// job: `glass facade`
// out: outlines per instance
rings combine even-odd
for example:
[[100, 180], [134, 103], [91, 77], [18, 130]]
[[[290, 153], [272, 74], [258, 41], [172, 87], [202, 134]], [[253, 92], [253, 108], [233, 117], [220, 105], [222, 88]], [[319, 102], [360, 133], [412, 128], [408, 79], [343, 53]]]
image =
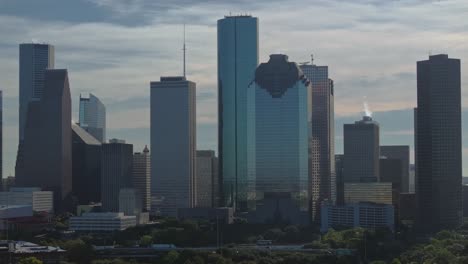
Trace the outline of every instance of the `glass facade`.
[[218, 97], [219, 129], [218, 134], [220, 162], [220, 177], [222, 184], [223, 201], [225, 206], [235, 207], [239, 211], [246, 211], [254, 205], [255, 197], [255, 172], [248, 169], [248, 161], [252, 154], [251, 143], [247, 137], [247, 93], [249, 84], [253, 81], [255, 70], [258, 64], [258, 19], [250, 16], [230, 16], [218, 21]]
[[104, 104], [97, 97], [90, 93], [89, 98], [85, 98], [80, 96], [79, 119], [80, 126], [97, 139], [101, 142], [105, 142], [106, 138], [106, 110]]
[[249, 138], [254, 142], [249, 146], [253, 149], [254, 157], [248, 161], [250, 171], [256, 172], [256, 199], [261, 201], [266, 193], [290, 193], [292, 198], [298, 202], [302, 210], [307, 209], [308, 191], [308, 153], [309, 131], [308, 127], [311, 113], [311, 106], [310, 83], [295, 63], [289, 62], [287, 55], [271, 55], [268, 63], [263, 63], [258, 67], [255, 77], [255, 83], [250, 89], [248, 108], [249, 118], [248, 126]]

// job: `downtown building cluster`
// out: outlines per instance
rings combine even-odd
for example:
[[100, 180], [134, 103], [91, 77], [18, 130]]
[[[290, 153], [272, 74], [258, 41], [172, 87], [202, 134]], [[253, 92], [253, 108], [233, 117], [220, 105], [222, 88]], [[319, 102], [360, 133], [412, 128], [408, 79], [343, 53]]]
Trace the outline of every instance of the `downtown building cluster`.
[[259, 63], [259, 23], [257, 17], [243, 16], [226, 16], [217, 23], [218, 69], [218, 158], [213, 150], [197, 150], [196, 113], [196, 83], [188, 79], [185, 73], [181, 76], [163, 76], [149, 84], [151, 108], [150, 148], [134, 154], [133, 145], [117, 139], [106, 140], [106, 108], [96, 96], [80, 97], [79, 124], [72, 123], [70, 89], [67, 70], [54, 68], [55, 58], [54, 47], [47, 44], [20, 44], [20, 123], [15, 185], [19, 187], [38, 188], [45, 192], [53, 192], [55, 211], [91, 211], [71, 219], [71, 229], [97, 231], [93, 225], [85, 227], [79, 223], [110, 223], [118, 229], [147, 222], [149, 216], [166, 217], [217, 219], [221, 217], [227, 222], [232, 222], [233, 214], [252, 223], [320, 224], [322, 231], [341, 226], [397, 229], [399, 222], [408, 220], [423, 232], [459, 227], [462, 222], [461, 99], [460, 60], [437, 54], [417, 64], [417, 87], [418, 101], [415, 110], [415, 147], [416, 191], [410, 189], [410, 146], [380, 146], [380, 125], [367, 112], [360, 121], [343, 125], [344, 154], [335, 155], [334, 82], [330, 77], [328, 66], [317, 66], [313, 61], [299, 64], [290, 61], [286, 54], [272, 54], [267, 62]]

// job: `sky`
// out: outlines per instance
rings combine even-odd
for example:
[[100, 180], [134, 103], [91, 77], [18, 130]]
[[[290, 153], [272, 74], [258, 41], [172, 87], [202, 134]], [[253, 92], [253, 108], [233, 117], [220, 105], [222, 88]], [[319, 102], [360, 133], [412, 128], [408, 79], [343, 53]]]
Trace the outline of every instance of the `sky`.
[[[216, 24], [218, 19], [230, 14], [250, 14], [259, 18], [259, 36], [260, 62], [267, 62], [269, 54], [280, 53], [287, 54], [292, 62], [306, 62], [313, 53], [316, 65], [327, 65], [335, 86], [336, 153], [342, 153], [342, 125], [359, 119], [363, 114], [363, 104], [366, 100], [376, 121], [381, 124], [381, 144], [410, 145], [413, 154], [413, 109], [416, 105], [416, 61], [428, 59], [429, 54], [443, 53], [462, 60], [462, 104], [468, 107], [468, 74], [465, 68], [468, 57], [468, 0], [287, 0], [154, 0], [0, 0], [0, 88], [3, 92], [4, 176], [13, 175], [18, 141], [18, 44], [33, 41], [46, 42], [55, 46], [56, 68], [68, 68], [73, 105], [73, 119], [77, 121], [79, 95], [92, 93], [101, 99], [107, 108], [107, 137], [124, 139], [133, 144], [135, 151], [140, 151], [149, 141], [149, 82], [159, 80], [160, 76], [182, 75], [182, 54], [183, 24], [186, 23], [187, 55], [187, 74], [189, 79], [197, 83], [197, 149], [217, 149], [217, 69]], [[468, 122], [464, 122], [463, 139], [464, 175], [468, 175], [468, 153], [467, 128]], [[468, 109], [463, 107], [463, 120], [467, 121]]]

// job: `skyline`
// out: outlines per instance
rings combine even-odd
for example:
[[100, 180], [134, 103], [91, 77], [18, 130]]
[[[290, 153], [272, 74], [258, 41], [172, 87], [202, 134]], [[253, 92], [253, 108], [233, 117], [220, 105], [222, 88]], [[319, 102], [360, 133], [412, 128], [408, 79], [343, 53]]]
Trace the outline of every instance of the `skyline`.
[[[139, 12], [150, 12], [156, 7], [148, 1], [149, 7], [141, 8], [136, 6], [146, 1], [135, 1], [130, 8], [108, 10], [110, 1], [86, 1], [73, 4], [93, 10], [108, 14], [98, 19], [72, 17], [65, 22], [66, 14], [53, 14], [52, 19], [39, 21], [31, 15], [15, 11], [24, 1], [7, 1], [1, 1], [0, 21], [3, 25], [0, 33], [9, 37], [0, 40], [1, 76], [0, 88], [4, 93], [4, 107], [5, 177], [13, 172], [17, 149], [18, 91], [18, 44], [36, 38], [54, 45], [56, 49], [56, 68], [68, 68], [73, 102], [73, 120], [78, 121], [78, 94], [91, 92], [102, 99], [108, 110], [108, 138], [124, 138], [138, 149], [149, 143], [149, 82], [163, 76], [182, 75], [182, 25], [184, 21], [171, 18], [175, 14], [186, 14], [192, 24], [187, 25], [187, 76], [197, 84], [198, 149], [217, 149], [216, 108], [217, 104], [216, 81], [216, 21], [235, 9], [232, 4], [204, 1], [200, 4], [182, 0], [166, 6], [169, 14], [161, 15], [155, 20], [138, 21]], [[360, 1], [356, 4], [348, 1], [315, 1], [302, 10], [288, 9], [280, 14], [270, 15], [279, 2], [249, 4], [241, 0], [243, 9], [259, 18], [260, 52], [260, 63], [268, 61], [268, 55], [280, 51], [298, 63], [309, 60], [310, 53], [315, 54], [315, 65], [329, 65], [331, 79], [335, 80], [336, 134], [336, 153], [342, 153], [342, 122], [350, 123], [360, 119], [363, 99], [365, 95], [376, 120], [382, 125], [382, 145], [393, 144], [409, 144], [414, 154], [412, 125], [404, 127], [399, 123], [412, 124], [412, 109], [416, 104], [416, 61], [427, 59], [429, 50], [434, 54], [443, 53], [462, 60], [462, 86], [468, 82], [468, 75], [463, 73], [463, 66], [468, 58], [468, 47], [461, 47], [462, 43], [467, 41], [468, 22], [462, 19], [463, 12], [468, 10], [468, 4], [457, 1], [443, 1], [426, 4], [422, 1], [413, 1], [409, 4], [397, 2], [386, 4], [375, 1]], [[290, 21], [291, 11], [300, 16], [313, 9], [319, 25], [305, 25], [300, 21]], [[392, 121], [390, 110], [411, 113], [410, 117], [395, 117]], [[462, 91], [462, 101], [468, 101], [468, 94]], [[47, 0], [45, 4], [55, 2], [59, 8], [64, 8], [59, 2]], [[426, 19], [431, 13], [438, 18], [432, 20]], [[385, 117], [387, 124], [378, 119], [380, 115]], [[343, 10], [348, 10], [345, 16], [339, 17]], [[468, 141], [463, 150], [468, 154]], [[305, 1], [293, 1], [291, 8], [295, 4]], [[187, 4], [188, 9], [176, 5]], [[412, 15], [418, 21], [408, 20]], [[125, 1], [113, 1], [124, 5]], [[293, 41], [304, 45], [292, 45]], [[362, 16], [367, 12], [374, 15]], [[325, 16], [330, 20], [322, 21]], [[389, 32], [380, 32], [383, 28]], [[142, 118], [133, 118], [136, 114]]]

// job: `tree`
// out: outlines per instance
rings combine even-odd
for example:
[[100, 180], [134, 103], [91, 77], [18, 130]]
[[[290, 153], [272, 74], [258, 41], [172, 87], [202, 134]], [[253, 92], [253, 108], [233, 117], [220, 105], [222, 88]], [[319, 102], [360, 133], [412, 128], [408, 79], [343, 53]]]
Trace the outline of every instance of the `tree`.
[[42, 264], [44, 263], [40, 260], [34, 257], [26, 257], [28, 258], [23, 258], [17, 263], [20, 264]]
[[179, 257], [179, 253], [175, 251], [171, 251], [162, 259], [162, 263], [167, 264], [175, 264], [177, 261]]
[[94, 250], [91, 245], [86, 243], [82, 240], [80, 239], [76, 239], [78, 240], [71, 240], [67, 241], [64, 245], [64, 247], [67, 251], [68, 258], [70, 261], [82, 264], [90, 263], [93, 258], [94, 254]]
[[152, 241], [152, 237], [149, 235], [145, 235], [140, 238], [140, 246], [145, 247], [147, 247], [151, 245]]

